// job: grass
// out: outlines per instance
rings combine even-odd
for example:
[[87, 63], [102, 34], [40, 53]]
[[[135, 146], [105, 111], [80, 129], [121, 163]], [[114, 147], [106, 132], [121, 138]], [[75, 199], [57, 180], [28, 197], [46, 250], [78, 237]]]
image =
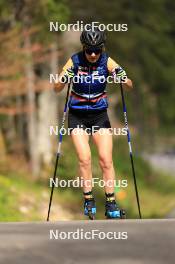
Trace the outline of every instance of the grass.
[[1, 187], [0, 196], [0, 221], [24, 221], [41, 220], [41, 216], [39, 215], [39, 211], [40, 201], [43, 196], [45, 190], [40, 186], [36, 183], [32, 182], [30, 179], [20, 176], [22, 175], [9, 173], [5, 175], [0, 174], [0, 183]]
[[[48, 179], [40, 179], [36, 182], [32, 181], [29, 176], [16, 172], [8, 170], [1, 172], [0, 177], [0, 221], [45, 221], [46, 217], [50, 191]], [[169, 212], [175, 208], [175, 198], [174, 194], [175, 186], [175, 180], [167, 175], [161, 174], [155, 171], [137, 153], [134, 158], [138, 187], [143, 218], [164, 218]], [[128, 218], [137, 218], [138, 214], [132, 175], [130, 160], [129, 158], [126, 139], [118, 138], [114, 143], [113, 159], [117, 180], [127, 180], [128, 184], [128, 188], [116, 188], [116, 197], [121, 207], [126, 209]], [[55, 188], [53, 202], [51, 220], [68, 219], [84, 219], [83, 213], [83, 197], [81, 188]], [[59, 179], [75, 179], [77, 176], [77, 158], [71, 141], [68, 137], [64, 142], [62, 152], [62, 156], [59, 163], [58, 175]], [[95, 187], [94, 192], [97, 204], [97, 219], [104, 219], [104, 192], [103, 188]], [[91, 145], [93, 161], [93, 176], [101, 179], [101, 171], [99, 167], [97, 151], [92, 143]], [[53, 167], [48, 174], [50, 176], [53, 172]]]

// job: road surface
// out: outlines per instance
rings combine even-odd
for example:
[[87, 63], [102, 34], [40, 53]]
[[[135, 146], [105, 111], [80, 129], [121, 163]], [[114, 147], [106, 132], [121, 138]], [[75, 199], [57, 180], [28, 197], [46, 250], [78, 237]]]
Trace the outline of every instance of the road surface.
[[[88, 264], [92, 263], [99, 264], [140, 264], [144, 263], [155, 264], [175, 263], [175, 219], [163, 220], [122, 220], [116, 221], [112, 220], [92, 221], [68, 221], [43, 223], [39, 222], [35, 223], [0, 223], [0, 264], [46, 264]], [[82, 239], [87, 231], [91, 236], [93, 231], [96, 234], [95, 239]], [[114, 231], [116, 235], [114, 239], [100, 239], [101, 236], [114, 235]], [[76, 240], [75, 233], [78, 237], [78, 232], [83, 236]], [[69, 235], [70, 239], [66, 239]]]

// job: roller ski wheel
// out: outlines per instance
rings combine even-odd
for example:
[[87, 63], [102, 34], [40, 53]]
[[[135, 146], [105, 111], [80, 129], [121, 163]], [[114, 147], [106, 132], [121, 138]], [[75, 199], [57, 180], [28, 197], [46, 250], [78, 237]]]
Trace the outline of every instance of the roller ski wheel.
[[125, 210], [121, 209], [120, 210], [120, 218], [122, 219], [126, 219], [126, 214]]
[[119, 209], [115, 201], [115, 200], [111, 201], [106, 201], [105, 209], [106, 207], [105, 215], [107, 219], [126, 219], [126, 214], [124, 210], [123, 209]]
[[90, 220], [95, 220], [96, 208], [95, 201], [92, 197], [92, 199], [85, 199], [84, 206], [84, 215], [88, 216]]
[[88, 212], [88, 216], [90, 220], [95, 220], [95, 214], [91, 213], [93, 212]]

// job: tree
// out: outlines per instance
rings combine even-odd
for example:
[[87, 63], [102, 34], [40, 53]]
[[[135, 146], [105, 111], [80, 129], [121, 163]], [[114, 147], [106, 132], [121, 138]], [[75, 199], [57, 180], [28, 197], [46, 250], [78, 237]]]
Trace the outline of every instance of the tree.
[[[54, 51], [53, 47], [56, 47], [55, 40], [57, 41], [57, 36], [52, 33], [52, 35], [48, 30], [49, 20], [64, 22], [69, 14], [64, 0], [62, 1], [49, 0], [45, 1], [41, 0], [37, 1], [31, 0], [15, 1], [10, 1], [7, 3], [2, 0], [0, 3], [3, 11], [0, 18], [2, 23], [2, 30], [3, 34], [11, 32], [15, 29], [18, 34], [17, 40], [18, 42], [18, 51], [14, 60], [18, 65], [19, 67], [12, 70], [13, 81], [16, 81], [15, 89], [13, 91], [9, 91], [9, 96], [18, 94], [16, 102], [18, 102], [16, 106], [20, 108], [23, 100], [27, 105], [28, 111], [26, 112], [27, 124], [27, 132], [26, 136], [28, 140], [28, 151], [32, 170], [35, 176], [39, 174], [40, 166], [39, 136], [38, 134], [38, 106], [37, 101], [42, 102], [42, 97], [44, 97], [47, 102], [45, 105], [40, 103], [39, 107], [47, 107], [52, 96], [52, 101], [55, 106], [54, 111], [56, 111], [56, 102], [55, 97], [51, 91], [44, 92], [43, 89], [49, 89], [48, 80], [48, 72], [45, 76], [43, 72], [47, 73], [48, 66], [46, 62], [44, 67], [40, 67], [40, 62], [38, 62], [36, 58], [39, 52], [41, 57], [49, 49], [48, 56], [45, 57], [52, 65], [51, 67], [53, 71], [53, 52], [56, 57], [54, 63], [55, 67], [58, 57], [58, 53]], [[7, 86], [13, 85], [9, 77], [7, 78]], [[45, 81], [41, 80], [37, 81], [40, 79], [41, 71], [45, 79]], [[14, 46], [9, 49], [9, 54], [14, 54], [13, 50]], [[7, 47], [11, 37], [3, 44]], [[5, 71], [6, 77], [9, 70], [8, 66]], [[1, 93], [4, 93], [4, 84], [3, 82]], [[24, 121], [22, 118], [19, 118], [20, 123]], [[5, 62], [9, 61], [6, 56], [5, 56]], [[24, 99], [20, 100], [21, 94]], [[22, 88], [23, 89], [19, 89], [19, 83]], [[18, 75], [18, 78], [14, 78], [15, 75]], [[35, 52], [38, 45], [39, 49]], [[43, 123], [44, 120], [39, 119]], [[39, 133], [43, 133], [41, 129]], [[53, 113], [56, 117], [56, 112]], [[45, 115], [45, 122], [47, 118]]]

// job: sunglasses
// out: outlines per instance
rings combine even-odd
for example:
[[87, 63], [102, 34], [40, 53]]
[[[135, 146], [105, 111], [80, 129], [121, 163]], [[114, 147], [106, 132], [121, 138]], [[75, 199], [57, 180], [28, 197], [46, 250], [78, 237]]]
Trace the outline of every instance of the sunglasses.
[[92, 55], [90, 54], [95, 53], [95, 55], [97, 55], [101, 53], [102, 51], [102, 49], [100, 48], [88, 48], [84, 50], [86, 51], [85, 52], [89, 55]]

